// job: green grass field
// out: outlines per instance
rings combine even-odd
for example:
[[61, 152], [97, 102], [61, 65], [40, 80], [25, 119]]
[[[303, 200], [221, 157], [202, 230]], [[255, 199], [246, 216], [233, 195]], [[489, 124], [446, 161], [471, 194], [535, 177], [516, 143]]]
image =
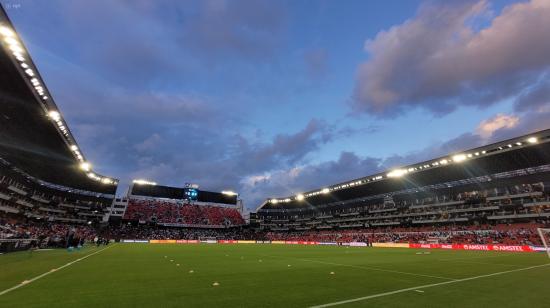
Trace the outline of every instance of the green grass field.
[[[429, 254], [415, 254], [421, 250], [393, 248], [356, 248], [316, 246], [244, 244], [236, 245], [116, 244], [107, 247], [89, 248], [70, 253], [64, 250], [57, 250], [13, 253], [0, 256], [0, 307], [291, 307], [306, 307], [341, 302], [338, 307], [550, 307], [550, 261], [545, 254], [431, 250]], [[50, 273], [50, 271], [83, 257], [85, 258]], [[31, 279], [45, 273], [49, 273], [36, 280]], [[19, 286], [7, 292], [1, 291]]]

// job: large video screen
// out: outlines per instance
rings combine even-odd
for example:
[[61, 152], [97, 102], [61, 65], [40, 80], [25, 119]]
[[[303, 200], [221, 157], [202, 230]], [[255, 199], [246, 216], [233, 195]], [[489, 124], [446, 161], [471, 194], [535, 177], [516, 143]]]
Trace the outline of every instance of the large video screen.
[[184, 194], [184, 190], [181, 188], [170, 187], [166, 186], [154, 185], [144, 185], [134, 184], [132, 190], [131, 194], [136, 195], [152, 197], [160, 198], [179, 199], [185, 199]]

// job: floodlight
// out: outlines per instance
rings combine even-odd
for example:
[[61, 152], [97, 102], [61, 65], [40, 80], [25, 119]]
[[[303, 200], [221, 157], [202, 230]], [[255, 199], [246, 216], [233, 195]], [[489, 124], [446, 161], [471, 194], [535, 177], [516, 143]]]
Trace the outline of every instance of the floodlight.
[[270, 203], [271, 202], [273, 204], [277, 204], [278, 202], [278, 200], [276, 199], [271, 199]]
[[83, 162], [80, 164], [80, 168], [85, 171], [89, 171], [91, 168], [91, 167], [90, 163], [86, 162]]
[[387, 174], [387, 177], [393, 178], [394, 177], [400, 177], [408, 173], [408, 171], [404, 169], [395, 169]]
[[301, 201], [305, 199], [305, 198], [303, 194], [299, 194], [296, 196], [296, 200]]
[[464, 161], [467, 158], [465, 154], [457, 154], [452, 157], [452, 160], [457, 163]]
[[15, 39], [12, 37], [8, 37], [4, 39], [6, 43], [7, 42], [10, 45], [19, 45], [19, 42]]
[[321, 193], [326, 194], [327, 194], [331, 191], [327, 188], [323, 188], [321, 191]]
[[153, 182], [141, 179], [137, 179], [139, 180], [133, 180], [133, 183], [141, 185], [157, 185], [157, 183], [155, 182]]
[[14, 32], [8, 28], [4, 26], [0, 27], [0, 33], [5, 36], [7, 37], [11, 37], [15, 36]]
[[10, 44], [9, 49], [11, 49], [13, 53], [23, 53], [24, 51], [20, 46], [16, 45], [11, 45]]
[[50, 111], [49, 110], [48, 116], [55, 121], [56, 121], [60, 120], [61, 116], [60, 116], [59, 112], [58, 112], [54, 110]]
[[231, 196], [235, 196], [239, 194], [238, 193], [231, 191], [223, 191], [220, 193]]
[[539, 142], [537, 141], [539, 140], [535, 137], [531, 137], [527, 139], [528, 142], [532, 144]]
[[70, 148], [71, 150], [76, 151], [78, 150], [78, 147], [75, 145], [71, 145]]

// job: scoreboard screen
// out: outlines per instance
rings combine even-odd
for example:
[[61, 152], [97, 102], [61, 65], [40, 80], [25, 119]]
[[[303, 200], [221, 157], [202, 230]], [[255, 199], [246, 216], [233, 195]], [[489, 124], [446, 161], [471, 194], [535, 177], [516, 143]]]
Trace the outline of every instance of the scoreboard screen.
[[131, 194], [135, 195], [139, 195], [144, 196], [161, 198], [178, 199], [183, 199], [184, 193], [181, 188], [177, 188], [165, 186], [155, 185], [139, 185], [135, 184], [137, 185], [133, 185]]
[[193, 188], [184, 188], [184, 195], [185, 199], [192, 201], [197, 201], [198, 199], [199, 192], [197, 189]]

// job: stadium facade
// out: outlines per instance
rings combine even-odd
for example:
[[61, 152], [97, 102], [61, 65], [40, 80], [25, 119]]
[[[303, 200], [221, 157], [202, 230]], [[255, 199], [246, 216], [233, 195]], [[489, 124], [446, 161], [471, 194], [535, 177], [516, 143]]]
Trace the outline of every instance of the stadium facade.
[[281, 231], [328, 230], [347, 228], [416, 227], [431, 225], [460, 224], [478, 224], [506, 222], [525, 222], [540, 219], [547, 220], [550, 216], [548, 193], [550, 189], [550, 129], [425, 161], [291, 196], [267, 199], [251, 217], [251, 223], [263, 230]]
[[[374, 174], [295, 195], [267, 199], [250, 217], [250, 225], [242, 217], [242, 203], [235, 192], [214, 192], [200, 189], [196, 186], [170, 187], [143, 180], [135, 180], [124, 197], [115, 199], [118, 179], [98, 174], [86, 159], [25, 47], [3, 9], [0, 14], [0, 178], [0, 224], [2, 235], [46, 238], [48, 246], [51, 238], [64, 240], [71, 228], [82, 238], [88, 239], [98, 235], [116, 239], [195, 240], [206, 237], [219, 239], [270, 242], [290, 239], [308, 242], [415, 242], [432, 240], [425, 236], [404, 237], [396, 233], [421, 232], [469, 228], [466, 237], [439, 236], [437, 241], [503, 242], [502, 234], [511, 245], [541, 244], [534, 228], [550, 225], [550, 129], [477, 148]], [[488, 239], [486, 230], [500, 229]], [[511, 239], [509, 233], [521, 237]], [[505, 224], [513, 224], [512, 231]]]
[[23, 43], [3, 9], [0, 9], [0, 72], [0, 131], [0, 208], [3, 212], [18, 213], [37, 219], [44, 219], [48, 221], [77, 222], [86, 222], [93, 218], [102, 218], [104, 213], [110, 206], [118, 185], [118, 179], [97, 174], [86, 160], [68, 126]]

